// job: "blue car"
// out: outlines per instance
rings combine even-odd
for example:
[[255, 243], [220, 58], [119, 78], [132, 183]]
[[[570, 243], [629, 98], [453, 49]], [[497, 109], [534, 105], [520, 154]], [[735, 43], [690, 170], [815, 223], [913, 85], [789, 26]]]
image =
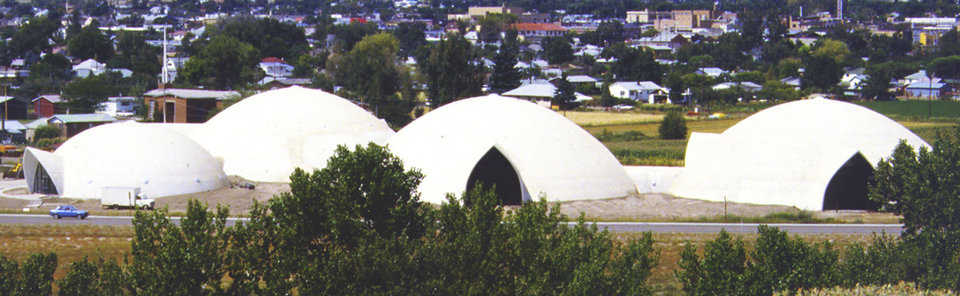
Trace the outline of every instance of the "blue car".
[[80, 210], [75, 207], [71, 205], [61, 205], [54, 209], [49, 212], [52, 217], [57, 217], [55, 218], [60, 219], [63, 217], [79, 217], [80, 219], [84, 219], [88, 216], [88, 212], [85, 210]]

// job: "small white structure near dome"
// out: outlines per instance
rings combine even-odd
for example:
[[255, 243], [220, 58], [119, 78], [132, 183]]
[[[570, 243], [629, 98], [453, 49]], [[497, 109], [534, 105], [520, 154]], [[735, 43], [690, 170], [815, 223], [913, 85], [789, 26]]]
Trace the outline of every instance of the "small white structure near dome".
[[28, 147], [24, 154], [24, 172], [29, 189], [33, 192], [57, 194], [63, 197], [98, 200], [104, 187], [123, 187], [140, 188], [140, 192], [147, 197], [158, 197], [202, 192], [223, 187], [228, 183], [219, 162], [195, 142], [187, 137], [164, 128], [131, 122], [125, 122], [98, 126], [84, 131], [68, 140], [53, 153]]
[[426, 114], [399, 131], [389, 142], [389, 149], [403, 160], [406, 167], [419, 169], [425, 176], [419, 188], [422, 200], [433, 203], [443, 203], [448, 192], [459, 195], [472, 186], [477, 179], [488, 186], [492, 183], [497, 184], [498, 192], [505, 203], [515, 204], [544, 196], [548, 201], [559, 201], [612, 198], [636, 194], [635, 186], [615, 157], [598, 141], [586, 131], [555, 112], [526, 101], [495, 95], [489, 95], [453, 102]]
[[865, 202], [866, 179], [881, 158], [888, 158], [902, 139], [915, 148], [929, 145], [900, 124], [867, 108], [849, 103], [819, 98], [781, 104], [752, 115], [720, 134], [706, 133], [693, 133], [689, 139], [685, 157], [685, 167], [670, 187], [669, 192], [677, 196], [709, 200], [759, 204], [789, 205], [808, 210], [856, 208], [858, 203]]
[[173, 128], [189, 135], [214, 156], [222, 160], [224, 172], [228, 175], [236, 175], [250, 180], [264, 182], [289, 182], [289, 175], [298, 167], [308, 170], [324, 168], [338, 145], [352, 146], [372, 142], [383, 145], [394, 133], [387, 123], [344, 98], [319, 90], [293, 86], [265, 92], [246, 98], [222, 111], [198, 128], [179, 126]]

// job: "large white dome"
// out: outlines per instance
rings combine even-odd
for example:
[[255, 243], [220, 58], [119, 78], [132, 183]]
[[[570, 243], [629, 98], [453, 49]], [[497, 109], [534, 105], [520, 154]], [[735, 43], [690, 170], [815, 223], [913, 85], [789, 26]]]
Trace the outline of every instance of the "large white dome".
[[382, 145], [394, 133], [386, 123], [345, 99], [323, 91], [294, 86], [265, 92], [247, 98], [227, 108], [206, 122], [202, 128], [191, 130], [191, 136], [216, 157], [223, 160], [226, 174], [237, 175], [250, 180], [269, 182], [289, 182], [289, 176], [296, 166], [307, 170], [325, 167], [326, 162], [338, 145], [354, 145], [374, 142]]
[[[781, 104], [756, 113], [720, 134], [692, 133], [687, 147], [684, 171], [670, 189], [671, 193], [684, 197], [721, 201], [725, 200], [747, 203], [789, 205], [810, 210], [819, 210], [827, 208], [842, 208], [854, 198], [863, 199], [865, 179], [879, 160], [890, 155], [902, 139], [914, 147], [928, 146], [923, 140], [898, 123], [867, 108], [849, 103], [825, 99], [810, 99]], [[844, 191], [844, 186], [853, 186], [856, 192]]]
[[39, 163], [47, 170], [59, 194], [64, 197], [79, 198], [99, 198], [103, 187], [139, 187], [146, 197], [158, 197], [207, 191], [223, 187], [228, 183], [218, 161], [191, 139], [164, 128], [129, 122], [103, 125], [89, 129], [69, 139], [52, 154], [31, 148], [25, 155], [25, 165], [28, 183], [32, 184]]
[[490, 95], [456, 101], [430, 112], [399, 131], [389, 142], [389, 148], [402, 159], [407, 167], [420, 169], [425, 177], [419, 188], [422, 200], [434, 203], [444, 202], [447, 193], [461, 194], [476, 180], [498, 184], [501, 197], [511, 203], [533, 199], [541, 195], [552, 201], [558, 201], [620, 197], [636, 193], [635, 187], [623, 168], [614, 157], [601, 143], [580, 127], [552, 111], [529, 102], [496, 95]]

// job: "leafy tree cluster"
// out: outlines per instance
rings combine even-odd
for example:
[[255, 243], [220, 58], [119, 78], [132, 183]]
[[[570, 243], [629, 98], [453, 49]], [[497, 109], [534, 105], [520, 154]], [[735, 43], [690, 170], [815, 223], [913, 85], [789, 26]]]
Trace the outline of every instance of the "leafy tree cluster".
[[518, 34], [516, 30], [508, 30], [505, 35], [503, 42], [493, 60], [494, 66], [490, 79], [490, 90], [494, 93], [502, 93], [513, 89], [521, 85], [522, 74], [516, 66], [519, 60], [519, 43], [517, 39]]
[[428, 89], [428, 95], [432, 108], [437, 108], [451, 102], [461, 99], [479, 95], [482, 93], [481, 87], [485, 78], [484, 67], [480, 60], [480, 56], [477, 50], [463, 37], [457, 34], [452, 34], [440, 42], [430, 46], [429, 55], [420, 59], [420, 70], [425, 76]]
[[201, 40], [211, 40], [218, 35], [227, 35], [251, 46], [258, 51], [261, 57], [276, 57], [288, 60], [294, 60], [307, 51], [308, 47], [304, 30], [291, 23], [286, 23], [270, 18], [235, 17], [225, 19], [212, 26], [208, 26]]
[[749, 255], [740, 239], [735, 240], [723, 230], [716, 239], [706, 243], [702, 256], [697, 254], [697, 248], [690, 244], [685, 245], [679, 263], [680, 269], [675, 273], [683, 286], [683, 290], [689, 295], [770, 295], [777, 291], [795, 291], [802, 288], [829, 287], [839, 284], [838, 263], [838, 254], [828, 242], [813, 246], [798, 238], [789, 238], [787, 233], [772, 227], [761, 225], [758, 229], [759, 234], [755, 248]]
[[[353, 295], [458, 295], [462, 294], [491, 295], [650, 295], [645, 282], [657, 260], [651, 233], [625, 243], [581, 221], [569, 227], [556, 207], [550, 209], [545, 201], [532, 202], [512, 211], [504, 210], [493, 190], [480, 189], [466, 192], [461, 200], [451, 195], [438, 209], [420, 202], [416, 190], [423, 175], [404, 168], [403, 164], [384, 147], [372, 144], [351, 150], [340, 146], [326, 168], [309, 173], [297, 169], [291, 176], [291, 191], [274, 197], [265, 205], [255, 203], [249, 222], [230, 227], [225, 226], [227, 211], [223, 207], [211, 212], [194, 200], [178, 225], [169, 221], [164, 210], [136, 213], [130, 263], [120, 265], [110, 262], [74, 262], [68, 274], [58, 283], [61, 293], [128, 295]], [[22, 295], [47, 295], [53, 270], [24, 266], [22, 273], [0, 259], [0, 292], [19, 286], [41, 291]], [[23, 277], [44, 277], [37, 280], [17, 280]], [[41, 263], [49, 257], [37, 257]]]
[[70, 38], [67, 43], [68, 52], [75, 58], [83, 60], [90, 59], [94, 59], [100, 61], [106, 61], [113, 57], [114, 53], [114, 48], [109, 36], [100, 31], [96, 21], [80, 29], [81, 31]]
[[259, 61], [260, 53], [251, 45], [226, 34], [219, 34], [213, 37], [202, 48], [197, 55], [188, 60], [177, 77], [176, 84], [199, 85], [213, 89], [232, 89], [239, 88], [257, 79], [260, 73], [256, 66]]
[[54, 253], [42, 254], [38, 253], [32, 255], [21, 264], [15, 261], [0, 255], [0, 294], [7, 295], [50, 295], [52, 291], [53, 274], [57, 266], [57, 255]]
[[685, 139], [687, 135], [687, 129], [685, 119], [681, 113], [676, 111], [668, 112], [659, 126], [658, 131], [661, 139]]
[[326, 69], [333, 75], [333, 80], [340, 85], [352, 96], [358, 97], [360, 101], [368, 105], [377, 115], [386, 119], [392, 124], [401, 126], [413, 119], [409, 115], [414, 105], [412, 92], [407, 92], [405, 96], [398, 95], [403, 83], [410, 81], [409, 72], [402, 66], [398, 64], [397, 57], [399, 46], [397, 39], [387, 32], [366, 36], [348, 52], [331, 56], [328, 60]]
[[658, 83], [661, 81], [663, 74], [661, 67], [654, 59], [654, 55], [650, 50], [633, 48], [628, 46], [621, 42], [607, 48], [601, 53], [601, 57], [608, 58], [614, 58], [617, 60], [610, 65], [610, 70], [615, 76], [618, 81], [651, 81]]

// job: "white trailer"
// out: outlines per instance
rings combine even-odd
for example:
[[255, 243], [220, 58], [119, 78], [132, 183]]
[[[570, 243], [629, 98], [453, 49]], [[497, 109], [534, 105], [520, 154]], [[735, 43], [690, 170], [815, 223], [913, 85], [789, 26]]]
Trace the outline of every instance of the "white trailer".
[[101, 206], [104, 208], [120, 208], [129, 207], [146, 208], [150, 209], [154, 208], [155, 200], [147, 198], [141, 195], [139, 187], [103, 187], [101, 190]]

